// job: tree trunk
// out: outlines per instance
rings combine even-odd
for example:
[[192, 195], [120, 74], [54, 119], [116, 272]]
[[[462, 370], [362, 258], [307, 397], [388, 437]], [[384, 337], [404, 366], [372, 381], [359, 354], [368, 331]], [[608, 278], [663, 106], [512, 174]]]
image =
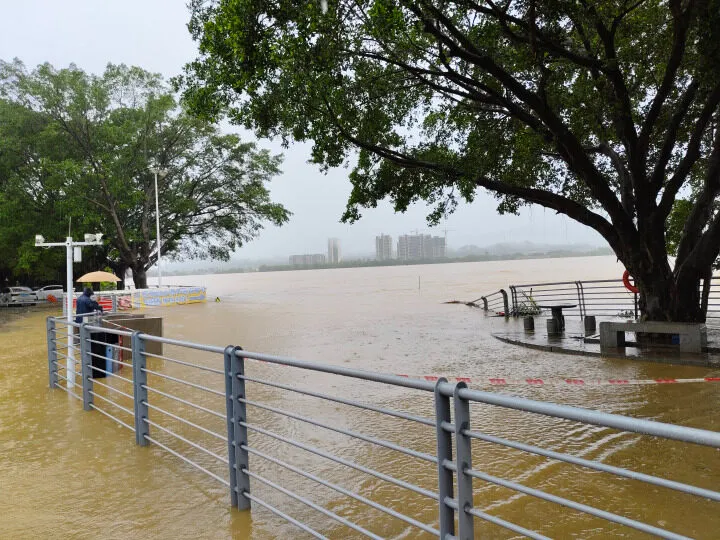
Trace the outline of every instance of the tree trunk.
[[705, 313], [701, 305], [700, 280], [698, 275], [688, 275], [677, 278], [671, 276], [664, 276], [662, 271], [647, 273], [635, 281], [640, 291], [639, 298], [639, 305], [642, 320], [653, 321], [665, 321], [698, 323], [705, 322]]
[[136, 289], [147, 289], [147, 276], [146, 271], [144, 265], [140, 264], [132, 267], [133, 277], [134, 284]]

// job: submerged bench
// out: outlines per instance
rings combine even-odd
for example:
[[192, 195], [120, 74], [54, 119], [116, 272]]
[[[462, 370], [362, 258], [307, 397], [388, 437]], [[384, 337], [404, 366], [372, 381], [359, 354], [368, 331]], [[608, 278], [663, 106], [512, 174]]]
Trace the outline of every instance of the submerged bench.
[[601, 351], [608, 348], [625, 347], [625, 332], [677, 335], [680, 352], [701, 353], [707, 345], [707, 330], [705, 324], [691, 323], [656, 322], [618, 322], [606, 321], [600, 323], [600, 345]]

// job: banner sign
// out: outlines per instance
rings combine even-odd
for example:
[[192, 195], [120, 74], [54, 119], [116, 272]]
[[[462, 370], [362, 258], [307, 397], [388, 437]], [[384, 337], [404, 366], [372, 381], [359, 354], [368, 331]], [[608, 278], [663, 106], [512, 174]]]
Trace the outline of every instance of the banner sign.
[[151, 307], [155, 307], [206, 302], [206, 287], [176, 287], [178, 288], [150, 289], [135, 290], [132, 294], [132, 308]]

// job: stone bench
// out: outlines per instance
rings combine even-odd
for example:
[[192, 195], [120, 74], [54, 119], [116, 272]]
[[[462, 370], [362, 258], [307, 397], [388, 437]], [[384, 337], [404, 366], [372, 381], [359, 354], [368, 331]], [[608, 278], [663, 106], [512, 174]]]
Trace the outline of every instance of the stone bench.
[[679, 348], [681, 352], [696, 353], [701, 353], [707, 345], [707, 330], [705, 324], [689, 323], [657, 322], [619, 322], [605, 321], [600, 323], [600, 347], [602, 351], [608, 348], [625, 347], [625, 332], [662, 334], [679, 335]]

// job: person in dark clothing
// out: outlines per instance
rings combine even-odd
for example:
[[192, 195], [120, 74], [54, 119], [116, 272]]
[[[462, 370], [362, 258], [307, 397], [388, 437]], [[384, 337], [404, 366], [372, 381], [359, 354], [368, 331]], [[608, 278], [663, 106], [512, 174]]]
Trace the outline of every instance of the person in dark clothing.
[[79, 317], [76, 317], [76, 323], [82, 323], [84, 318], [79, 316], [80, 315], [97, 311], [103, 312], [103, 308], [99, 304], [99, 303], [92, 299], [93, 291], [91, 288], [85, 288], [84, 293], [77, 299], [76, 313]]

